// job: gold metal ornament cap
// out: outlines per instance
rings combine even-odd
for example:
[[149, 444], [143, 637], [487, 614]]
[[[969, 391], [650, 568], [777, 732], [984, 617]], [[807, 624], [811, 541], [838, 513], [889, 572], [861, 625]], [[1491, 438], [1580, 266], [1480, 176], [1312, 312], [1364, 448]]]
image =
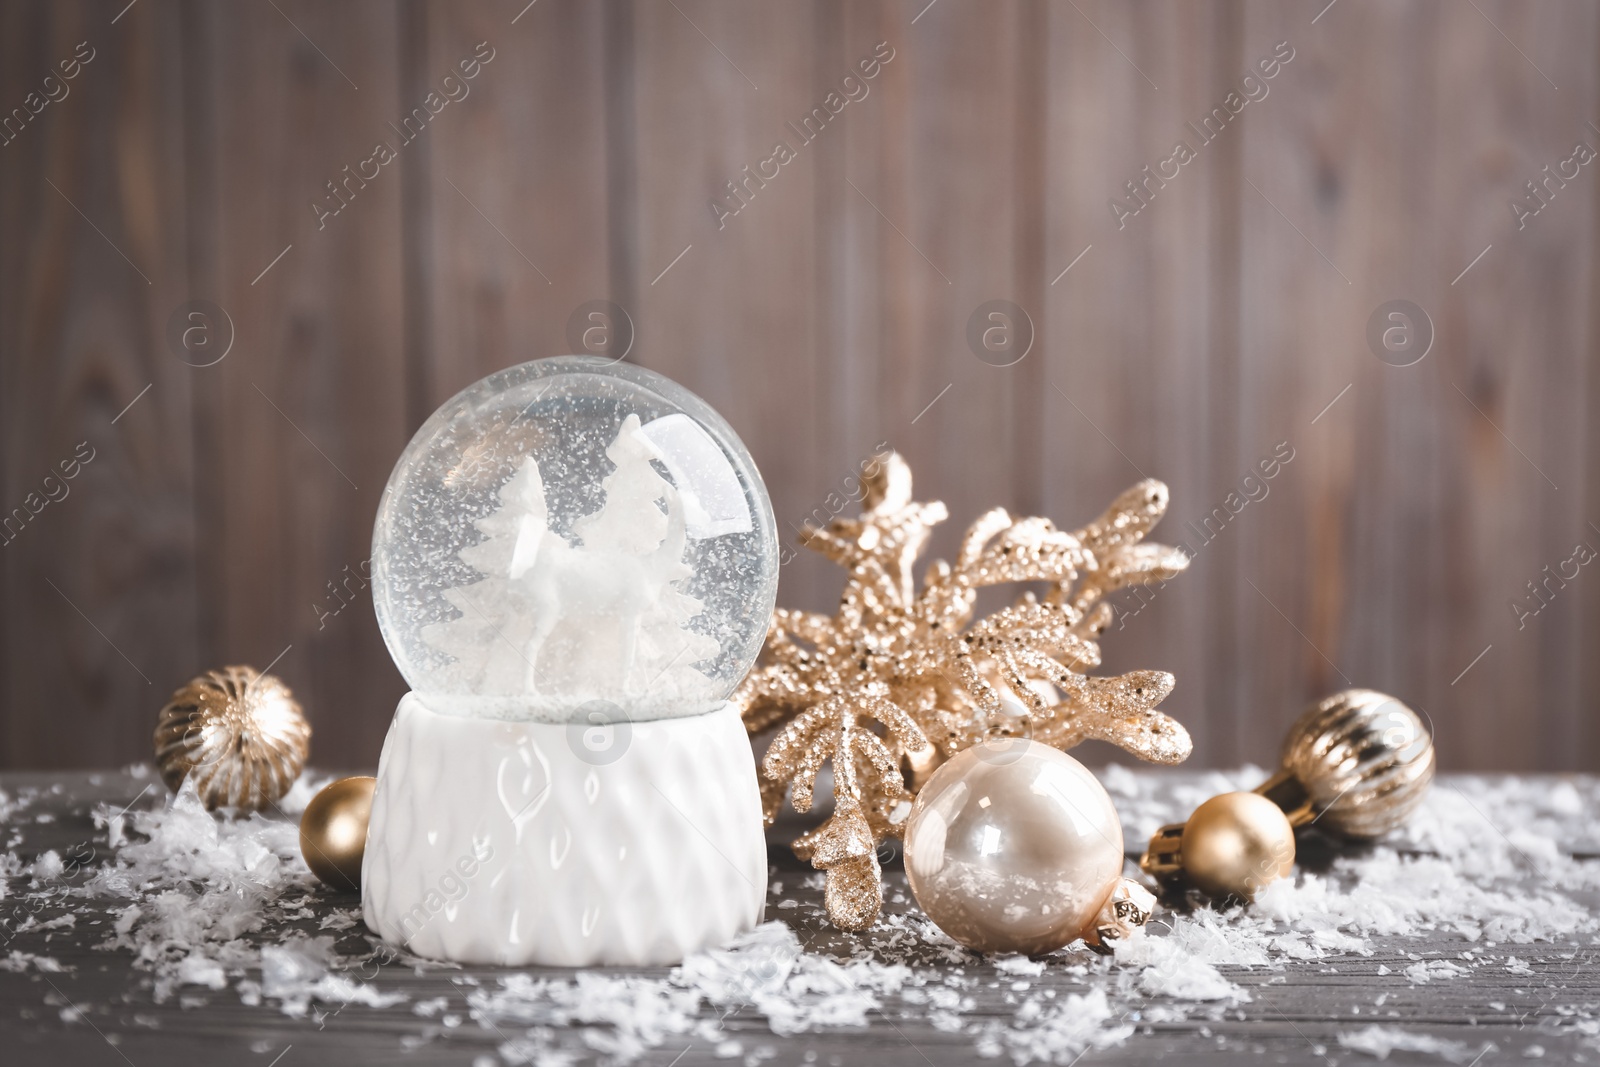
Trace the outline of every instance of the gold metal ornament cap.
[[1127, 940], [1141, 932], [1151, 917], [1156, 907], [1156, 898], [1150, 891], [1133, 879], [1124, 877], [1118, 879], [1089, 927], [1081, 935], [1089, 948], [1100, 954], [1111, 954], [1116, 943]]
[[339, 779], [320, 790], [307, 805], [300, 824], [300, 848], [307, 865], [318, 879], [331, 888], [348, 891], [360, 891], [363, 859], [376, 779], [367, 775]]
[[1282, 752], [1280, 774], [1258, 791], [1282, 801], [1272, 788], [1287, 773], [1303, 787], [1310, 812], [1298, 819], [1300, 812], [1290, 811], [1295, 824], [1310, 821], [1349, 838], [1368, 839], [1382, 836], [1399, 825], [1420, 803], [1435, 772], [1435, 754], [1431, 736], [1417, 713], [1392, 696], [1365, 688], [1338, 692], [1308, 707], [1290, 729]]
[[187, 776], [193, 778], [199, 796], [207, 808], [232, 807], [248, 811], [261, 810], [281, 798], [301, 774], [309, 754], [311, 727], [288, 687], [277, 677], [261, 673], [248, 666], [229, 666], [197, 676], [178, 689], [160, 713], [154, 735], [154, 757], [166, 786], [176, 793]]

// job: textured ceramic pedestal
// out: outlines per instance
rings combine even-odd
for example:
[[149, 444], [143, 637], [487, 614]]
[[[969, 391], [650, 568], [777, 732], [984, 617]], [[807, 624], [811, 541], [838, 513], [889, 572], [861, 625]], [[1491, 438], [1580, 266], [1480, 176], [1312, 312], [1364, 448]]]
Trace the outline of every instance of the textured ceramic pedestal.
[[572, 966], [669, 964], [754, 927], [763, 917], [767, 867], [756, 770], [742, 721], [729, 704], [705, 715], [602, 727], [488, 720], [435, 714], [413, 692], [402, 699], [381, 756], [363, 867], [363, 905], [366, 924], [372, 931], [420, 956], [478, 964]]

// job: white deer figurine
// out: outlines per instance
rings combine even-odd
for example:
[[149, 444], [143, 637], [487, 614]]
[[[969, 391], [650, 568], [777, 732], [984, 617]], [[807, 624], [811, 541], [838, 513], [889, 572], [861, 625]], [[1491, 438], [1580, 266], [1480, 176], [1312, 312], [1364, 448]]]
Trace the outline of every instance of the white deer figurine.
[[[693, 573], [683, 559], [686, 537], [684, 510], [675, 488], [651, 469], [654, 485], [617, 500], [624, 486], [620, 478], [612, 487], [602, 511], [579, 522], [575, 528], [583, 542], [576, 545], [550, 530], [543, 486], [535, 463], [530, 462], [518, 490], [518, 505], [524, 508], [507, 576], [527, 594], [532, 604], [532, 630], [522, 650], [526, 664], [526, 693], [536, 694], [535, 666], [549, 636], [564, 619], [579, 617], [614, 619], [621, 639], [615, 675], [625, 692], [637, 658], [641, 631], [648, 620], [661, 618], [661, 601], [675, 582]], [[622, 473], [660, 457], [657, 448], [641, 433], [638, 417], [630, 414], [607, 453]], [[653, 550], [641, 551], [652, 539], [663, 518], [667, 529]], [[627, 488], [640, 485], [636, 477]], [[664, 517], [657, 501], [665, 503]]]

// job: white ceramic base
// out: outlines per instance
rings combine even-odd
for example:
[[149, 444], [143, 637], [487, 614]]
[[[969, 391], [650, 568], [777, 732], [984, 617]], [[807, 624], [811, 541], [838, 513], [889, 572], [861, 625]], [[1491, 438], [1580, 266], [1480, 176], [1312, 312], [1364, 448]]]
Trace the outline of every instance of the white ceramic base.
[[362, 872], [364, 918], [371, 931], [419, 956], [479, 964], [575, 966], [671, 964], [702, 948], [718, 945], [761, 922], [766, 892], [767, 863], [756, 771], [745, 728], [731, 704], [702, 716], [599, 727], [462, 718], [435, 713], [409, 692], [398, 706], [380, 761]]

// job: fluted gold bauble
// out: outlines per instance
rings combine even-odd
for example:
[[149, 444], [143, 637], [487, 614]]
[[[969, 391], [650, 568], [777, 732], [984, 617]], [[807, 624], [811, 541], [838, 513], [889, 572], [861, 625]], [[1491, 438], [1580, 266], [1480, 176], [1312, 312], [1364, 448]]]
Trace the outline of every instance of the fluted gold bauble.
[[1284, 743], [1278, 773], [1251, 793], [1227, 793], [1202, 804], [1187, 822], [1162, 826], [1152, 838], [1140, 867], [1174, 887], [1186, 881], [1214, 895], [1252, 897], [1266, 883], [1290, 872], [1294, 856], [1294, 828], [1312, 825], [1351, 839], [1376, 839], [1397, 827], [1420, 804], [1436, 769], [1432, 737], [1417, 713], [1391, 696], [1373, 690], [1355, 689], [1338, 692], [1310, 706], [1293, 724]]
[[1121, 826], [1108, 793], [1080, 762], [1052, 747], [1022, 738], [986, 741], [957, 753], [935, 772], [918, 795], [907, 823], [904, 852], [909, 884], [919, 905], [940, 930], [975, 951], [1038, 954], [1053, 951], [1080, 937], [1101, 941], [1127, 935], [1127, 919], [1149, 915], [1150, 899], [1125, 892], [1113, 903], [1124, 859]]
[[229, 807], [259, 811], [281, 798], [299, 776], [308, 758], [311, 728], [289, 689], [281, 680], [246, 666], [230, 666], [200, 674], [175, 692], [167, 705], [161, 710], [154, 736], [155, 758], [166, 786], [176, 792], [187, 776], [193, 778], [198, 794], [208, 809]]
[[1417, 713], [1393, 697], [1373, 690], [1353, 689], [1334, 694], [1308, 707], [1291, 728], [1283, 746], [1279, 772], [1255, 791], [1279, 803], [1295, 827], [1311, 823], [1346, 837], [1368, 839], [1379, 837], [1398, 826], [1420, 803], [1436, 770], [1432, 737]]
[[306, 807], [300, 825], [300, 847], [305, 861], [317, 878], [332, 888], [359, 892], [361, 885], [361, 870], [376, 778], [357, 776], [338, 780], [320, 790]]
[[1187, 882], [1212, 897], [1253, 899], [1265, 886], [1291, 873], [1296, 855], [1293, 827], [1281, 809], [1269, 799], [1254, 792], [1232, 792], [1213, 797], [1200, 805], [1185, 823], [1164, 827], [1154, 837], [1140, 867], [1164, 882]]

